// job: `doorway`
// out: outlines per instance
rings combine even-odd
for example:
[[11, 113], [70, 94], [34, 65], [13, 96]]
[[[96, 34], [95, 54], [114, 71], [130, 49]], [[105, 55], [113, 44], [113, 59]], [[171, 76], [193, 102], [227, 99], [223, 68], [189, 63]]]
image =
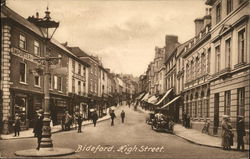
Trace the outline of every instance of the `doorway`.
[[218, 134], [219, 120], [219, 93], [216, 93], [214, 96], [214, 125], [213, 134], [216, 135]]

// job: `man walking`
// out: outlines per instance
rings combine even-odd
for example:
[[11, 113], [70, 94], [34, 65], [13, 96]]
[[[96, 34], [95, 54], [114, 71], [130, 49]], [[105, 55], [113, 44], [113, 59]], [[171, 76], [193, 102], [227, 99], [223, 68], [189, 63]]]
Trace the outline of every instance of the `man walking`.
[[124, 123], [125, 114], [124, 110], [122, 110], [121, 115], [122, 123]]
[[38, 110], [37, 112], [37, 116], [38, 116], [35, 124], [34, 131], [32, 131], [36, 134], [35, 135], [37, 138], [38, 145], [36, 149], [38, 150], [40, 149], [40, 145], [42, 137], [42, 133], [43, 121], [44, 116], [43, 115], [43, 110]]
[[93, 121], [94, 127], [96, 127], [97, 119], [98, 121], [98, 116], [96, 111], [94, 111], [92, 115], [92, 119]]
[[80, 113], [78, 115], [77, 113], [76, 119], [78, 126], [78, 133], [79, 133], [83, 132], [81, 130], [83, 119]]
[[241, 151], [244, 151], [244, 139], [243, 139], [246, 134], [245, 130], [244, 117], [242, 116], [238, 116], [237, 127], [236, 126], [237, 132], [237, 149], [239, 152], [240, 148], [241, 147], [242, 147]]
[[111, 126], [114, 126], [114, 119], [116, 116], [114, 112], [114, 110], [112, 110], [111, 114], [110, 112], [111, 120]]

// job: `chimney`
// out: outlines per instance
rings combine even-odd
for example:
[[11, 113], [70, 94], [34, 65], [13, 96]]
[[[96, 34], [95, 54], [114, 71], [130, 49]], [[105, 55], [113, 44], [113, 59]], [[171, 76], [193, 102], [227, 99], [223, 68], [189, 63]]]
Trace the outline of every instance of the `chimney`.
[[165, 40], [165, 48], [166, 54], [170, 52], [175, 49], [176, 45], [177, 43], [178, 45], [178, 36], [172, 35], [166, 35]]
[[206, 8], [206, 14], [203, 19], [204, 19], [204, 27], [209, 24], [211, 23], [211, 8]]
[[40, 13], [36, 12], [36, 18], [39, 19], [39, 14]]
[[203, 28], [204, 24], [204, 20], [200, 18], [198, 18], [194, 20], [195, 26], [195, 35], [196, 37]]

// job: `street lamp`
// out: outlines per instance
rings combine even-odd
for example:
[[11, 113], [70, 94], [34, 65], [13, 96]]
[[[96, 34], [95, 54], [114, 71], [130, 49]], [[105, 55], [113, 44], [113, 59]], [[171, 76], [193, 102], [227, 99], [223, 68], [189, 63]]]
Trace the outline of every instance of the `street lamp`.
[[[14, 154], [21, 156], [54, 156], [65, 155], [74, 153], [74, 149], [60, 148], [53, 148], [53, 145], [51, 137], [51, 129], [50, 124], [51, 118], [50, 120], [49, 104], [50, 100], [49, 89], [50, 66], [51, 61], [61, 59], [61, 55], [60, 57], [50, 57], [47, 53], [47, 47], [49, 43], [55, 32], [59, 26], [59, 22], [52, 21], [50, 16], [50, 12], [47, 6], [47, 10], [45, 12], [45, 17], [43, 18], [38, 18], [37, 14], [37, 18], [33, 18], [31, 19], [41, 30], [44, 36], [45, 46], [45, 57], [40, 58], [36, 58], [35, 60], [42, 61], [44, 61], [45, 65], [44, 78], [44, 115], [42, 133], [42, 137], [40, 146], [40, 150], [33, 149], [18, 151]], [[51, 33], [48, 31], [52, 31]]]

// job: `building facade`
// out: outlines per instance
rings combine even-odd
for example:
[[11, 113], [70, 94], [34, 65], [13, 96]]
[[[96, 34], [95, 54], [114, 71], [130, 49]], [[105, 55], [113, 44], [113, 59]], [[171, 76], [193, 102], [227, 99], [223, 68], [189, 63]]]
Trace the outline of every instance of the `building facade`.
[[[250, 51], [249, 39], [250, 35], [250, 26], [249, 22], [250, 8], [248, 0], [238, 0], [234, 1], [218, 0], [207, 0], [206, 4], [211, 6], [212, 8], [211, 45], [211, 61], [214, 61], [210, 68], [211, 73], [210, 84], [210, 120], [213, 122], [211, 131], [213, 134], [217, 134], [221, 132], [221, 125], [222, 115], [226, 114], [230, 116], [234, 131], [236, 127], [237, 118], [239, 115], [244, 116], [247, 132], [249, 132], [249, 127], [250, 87]], [[249, 133], [247, 133], [246, 140], [248, 143]]]
[[211, 61], [210, 60], [211, 53], [210, 42], [211, 35], [210, 34], [211, 22], [211, 18], [210, 13], [208, 8], [207, 13], [203, 18], [199, 18], [195, 20], [195, 36], [184, 45], [184, 52], [182, 53], [182, 57], [184, 60], [184, 68], [185, 72], [184, 81], [184, 88], [183, 92], [184, 104], [183, 112], [187, 113], [191, 118], [192, 127], [201, 131], [204, 125], [204, 121], [206, 121], [210, 116], [209, 97], [210, 99], [210, 83], [209, 85], [210, 69], [209, 71]]

